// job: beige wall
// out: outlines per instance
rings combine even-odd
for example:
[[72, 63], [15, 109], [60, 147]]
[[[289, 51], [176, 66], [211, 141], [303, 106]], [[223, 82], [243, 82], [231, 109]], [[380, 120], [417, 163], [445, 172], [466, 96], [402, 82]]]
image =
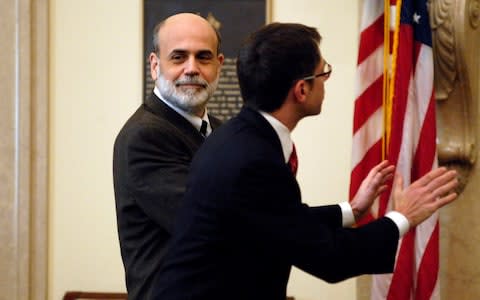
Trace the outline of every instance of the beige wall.
[[[49, 300], [59, 300], [66, 290], [87, 290], [120, 291], [125, 289], [116, 231], [111, 169], [112, 147], [115, 135], [125, 120], [141, 102], [142, 78], [142, 36], [141, 1], [123, 0], [50, 0], [50, 119], [49, 210]], [[333, 66], [334, 72], [326, 87], [327, 93], [321, 116], [306, 119], [296, 128], [294, 135], [300, 158], [299, 179], [304, 200], [312, 205], [335, 203], [347, 199], [349, 178], [354, 77], [357, 43], [358, 1], [274, 0], [272, 15], [273, 21], [300, 22], [317, 27], [323, 36], [322, 50], [325, 57]], [[288, 293], [301, 300], [326, 299], [355, 300], [355, 281], [351, 280], [335, 285], [330, 285], [296, 270], [292, 273]]]
[[121, 0], [85, 0], [79, 1], [55, 0], [50, 2], [51, 33], [50, 40], [50, 78], [50, 173], [49, 276], [49, 300], [59, 300], [66, 290], [124, 290], [122, 269], [117, 238], [111, 169], [112, 147], [115, 135], [121, 125], [141, 101], [141, 55], [141, 1]]

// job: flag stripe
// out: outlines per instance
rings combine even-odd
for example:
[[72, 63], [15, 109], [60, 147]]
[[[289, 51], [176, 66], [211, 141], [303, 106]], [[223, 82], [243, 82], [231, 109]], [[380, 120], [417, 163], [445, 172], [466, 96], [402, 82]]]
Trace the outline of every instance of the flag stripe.
[[[413, 280], [412, 276], [414, 268], [413, 263], [414, 254], [413, 253], [414, 239], [415, 231], [409, 231], [402, 239], [400, 247], [399, 254], [397, 258], [397, 266], [394, 273], [392, 278], [388, 295], [386, 299], [391, 300], [407, 300], [411, 298], [411, 293], [413, 289]], [[397, 267], [401, 265], [401, 268]]]
[[372, 1], [372, 5], [368, 4], [364, 4], [362, 14], [361, 24], [360, 31], [363, 32], [376, 20], [380, 18], [384, 19], [383, 18], [384, 11], [383, 2], [382, 0], [374, 0]]
[[381, 139], [378, 139], [376, 143], [368, 149], [368, 150], [362, 158], [362, 164], [357, 164], [357, 166], [353, 169], [351, 173], [352, 183], [350, 186], [350, 199], [353, 199], [365, 175], [364, 174], [374, 167], [378, 162], [378, 157], [380, 157], [382, 148]]
[[372, 53], [379, 47], [383, 45], [383, 34], [384, 26], [383, 15], [382, 15], [376, 20], [368, 27], [362, 33], [360, 37], [360, 44], [366, 45], [359, 50], [358, 62], [362, 62]]
[[355, 89], [355, 97], [358, 98], [364, 93], [366, 89], [370, 87], [374, 82], [383, 76], [383, 47], [379, 47], [367, 57], [365, 60], [358, 64], [357, 72], [356, 75], [357, 79]]
[[[355, 102], [355, 110], [357, 113], [354, 119], [354, 133], [360, 130], [363, 125], [367, 122], [371, 115], [380, 109], [380, 113], [382, 113], [382, 92], [383, 76], [381, 76], [368, 87], [365, 91]], [[383, 119], [381, 119], [379, 125], [382, 126], [383, 124]]]
[[425, 250], [429, 255], [423, 255], [422, 259], [418, 273], [416, 295], [415, 299], [420, 300], [426, 300], [430, 299], [435, 288], [438, 275], [439, 247], [438, 249], [439, 239], [439, 225], [437, 220], [434, 230], [430, 236], [431, 237], [427, 246]]
[[[383, 118], [383, 112], [381, 108], [376, 110], [376, 111], [358, 131], [354, 134], [352, 143], [354, 147], [363, 147], [360, 149], [365, 151], [356, 151], [352, 157], [352, 165], [356, 167], [363, 159], [370, 148], [381, 140], [383, 132], [383, 128], [382, 124]], [[378, 163], [381, 156], [377, 159], [376, 163]]]

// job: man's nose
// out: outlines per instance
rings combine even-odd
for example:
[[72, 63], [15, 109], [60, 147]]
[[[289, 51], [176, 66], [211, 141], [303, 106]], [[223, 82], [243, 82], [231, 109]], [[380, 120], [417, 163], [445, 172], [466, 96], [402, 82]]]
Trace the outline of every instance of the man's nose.
[[184, 71], [186, 75], [195, 75], [199, 74], [199, 67], [198, 62], [195, 57], [189, 57], [189, 58], [186, 62], [185, 71]]

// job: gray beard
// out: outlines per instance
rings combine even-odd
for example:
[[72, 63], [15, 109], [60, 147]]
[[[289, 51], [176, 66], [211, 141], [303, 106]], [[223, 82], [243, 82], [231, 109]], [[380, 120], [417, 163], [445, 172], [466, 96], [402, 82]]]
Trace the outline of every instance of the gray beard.
[[[159, 72], [156, 84], [163, 99], [186, 112], [195, 113], [201, 111], [203, 111], [208, 101], [214, 93], [218, 85], [219, 76], [210, 84], [205, 80], [198, 76], [186, 77], [184, 76], [178, 80], [172, 81], [165, 79], [163, 75]], [[205, 88], [197, 89], [199, 88], [188, 88], [175, 85], [181, 83], [187, 83], [199, 83], [205, 85]]]

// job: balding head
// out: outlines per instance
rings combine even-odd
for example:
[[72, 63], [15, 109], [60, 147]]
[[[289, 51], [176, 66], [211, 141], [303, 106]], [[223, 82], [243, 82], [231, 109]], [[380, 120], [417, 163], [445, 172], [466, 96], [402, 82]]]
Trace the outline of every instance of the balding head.
[[202, 32], [206, 35], [210, 35], [210, 36], [214, 41], [216, 50], [218, 55], [220, 53], [220, 49], [221, 39], [219, 32], [205, 19], [197, 14], [189, 13], [178, 13], [180, 14], [173, 15], [167, 18], [156, 25], [153, 31], [153, 51], [158, 54], [159, 49], [160, 51], [161, 36], [165, 34], [167, 36], [171, 33], [175, 34], [182, 33], [186, 33], [190, 32], [194, 30]]

